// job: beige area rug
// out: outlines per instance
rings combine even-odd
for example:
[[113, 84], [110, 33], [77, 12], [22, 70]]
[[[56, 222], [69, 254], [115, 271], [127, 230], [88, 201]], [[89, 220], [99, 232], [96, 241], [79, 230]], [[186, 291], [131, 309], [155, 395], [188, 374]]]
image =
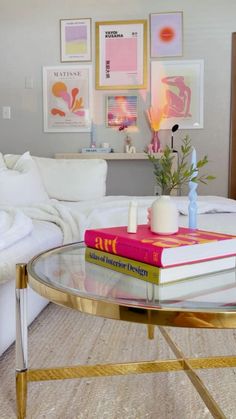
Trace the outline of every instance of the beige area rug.
[[[36, 419], [40, 418], [59, 419], [203, 419], [212, 417], [184, 372], [165, 373], [82, 379], [34, 383], [30, 383], [28, 390], [27, 418]], [[154, 340], [147, 340], [146, 326], [102, 319], [50, 304], [31, 325], [29, 332], [29, 365], [35, 368], [77, 364], [90, 364], [106, 362], [119, 362], [165, 358], [174, 358], [157, 328]], [[187, 356], [236, 355], [236, 331], [180, 329], [167, 329]], [[236, 369], [227, 369], [207, 370], [199, 372], [201, 377], [227, 418], [236, 418]], [[15, 398], [14, 370], [15, 358], [13, 345], [0, 359], [0, 419], [12, 419], [16, 417]]]

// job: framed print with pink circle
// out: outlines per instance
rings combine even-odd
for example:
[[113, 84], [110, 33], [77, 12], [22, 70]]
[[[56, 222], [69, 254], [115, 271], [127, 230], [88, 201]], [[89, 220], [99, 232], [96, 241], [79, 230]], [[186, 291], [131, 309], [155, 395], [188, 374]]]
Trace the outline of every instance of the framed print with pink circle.
[[151, 57], [155, 58], [160, 57], [175, 57], [183, 55], [183, 12], [169, 12], [167, 13], [162, 13], [150, 14], [150, 47], [151, 51], [150, 53]]

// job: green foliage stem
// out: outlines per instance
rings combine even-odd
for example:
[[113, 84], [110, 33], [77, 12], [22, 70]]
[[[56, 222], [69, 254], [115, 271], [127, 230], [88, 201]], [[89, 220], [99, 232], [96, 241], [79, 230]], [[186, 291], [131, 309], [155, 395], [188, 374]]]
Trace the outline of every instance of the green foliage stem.
[[187, 134], [182, 141], [181, 150], [178, 155], [179, 159], [177, 170], [173, 170], [173, 161], [174, 157], [172, 151], [168, 146], [164, 149], [163, 154], [160, 158], [156, 158], [154, 154], [147, 154], [149, 161], [151, 161], [154, 167], [154, 172], [156, 183], [161, 189], [162, 194], [166, 194], [169, 195], [173, 190], [178, 189], [188, 184], [190, 180], [194, 182], [199, 183], [207, 184], [208, 181], [215, 179], [215, 177], [210, 175], [202, 174], [199, 173], [200, 169], [207, 165], [208, 161], [208, 157], [206, 155], [201, 159], [197, 161], [196, 168], [191, 163], [189, 166], [189, 160], [191, 153], [192, 147], [190, 138]]

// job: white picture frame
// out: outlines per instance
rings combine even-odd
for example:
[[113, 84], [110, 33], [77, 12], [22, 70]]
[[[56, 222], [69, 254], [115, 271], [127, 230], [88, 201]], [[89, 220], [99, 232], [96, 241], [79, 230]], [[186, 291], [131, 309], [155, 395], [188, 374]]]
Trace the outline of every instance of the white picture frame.
[[85, 18], [81, 19], [60, 19], [60, 35], [61, 57], [61, 62], [91, 61], [91, 18]]
[[162, 113], [162, 120], [160, 125], [160, 129], [170, 129], [173, 125], [178, 124], [180, 129], [198, 129], [203, 128], [203, 113], [204, 81], [204, 61], [201, 59], [197, 60], [162, 61], [152, 61], [151, 66], [151, 106], [155, 109], [161, 109]]
[[91, 132], [92, 108], [92, 69], [91, 65], [69, 65], [67, 66], [43, 67], [43, 103], [44, 125], [44, 132]]
[[183, 12], [167, 12], [165, 13], [156, 13], [150, 14], [150, 54], [152, 58], [171, 57], [183, 56]]

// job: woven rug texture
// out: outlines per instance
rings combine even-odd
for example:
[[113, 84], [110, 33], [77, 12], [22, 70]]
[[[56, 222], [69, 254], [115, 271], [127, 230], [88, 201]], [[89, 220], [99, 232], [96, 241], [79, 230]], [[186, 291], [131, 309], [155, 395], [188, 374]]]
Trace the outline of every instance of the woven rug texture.
[[[56, 419], [207, 419], [212, 417], [199, 395], [184, 372], [174, 372], [124, 376], [89, 378], [56, 381], [34, 382], [28, 384], [27, 419], [39, 419], [43, 418]], [[147, 339], [147, 329], [145, 325], [109, 320], [87, 315], [50, 303], [29, 328], [29, 367], [36, 368], [82, 364], [111, 363], [175, 358], [159, 331], [156, 327], [154, 340]], [[169, 333], [187, 357], [198, 357], [236, 354], [236, 330], [209, 330], [168, 328]], [[236, 369], [226, 368], [197, 371], [199, 375], [228, 419], [236, 419]], [[15, 390], [15, 349], [13, 344], [0, 358], [0, 419], [16, 419]]]

